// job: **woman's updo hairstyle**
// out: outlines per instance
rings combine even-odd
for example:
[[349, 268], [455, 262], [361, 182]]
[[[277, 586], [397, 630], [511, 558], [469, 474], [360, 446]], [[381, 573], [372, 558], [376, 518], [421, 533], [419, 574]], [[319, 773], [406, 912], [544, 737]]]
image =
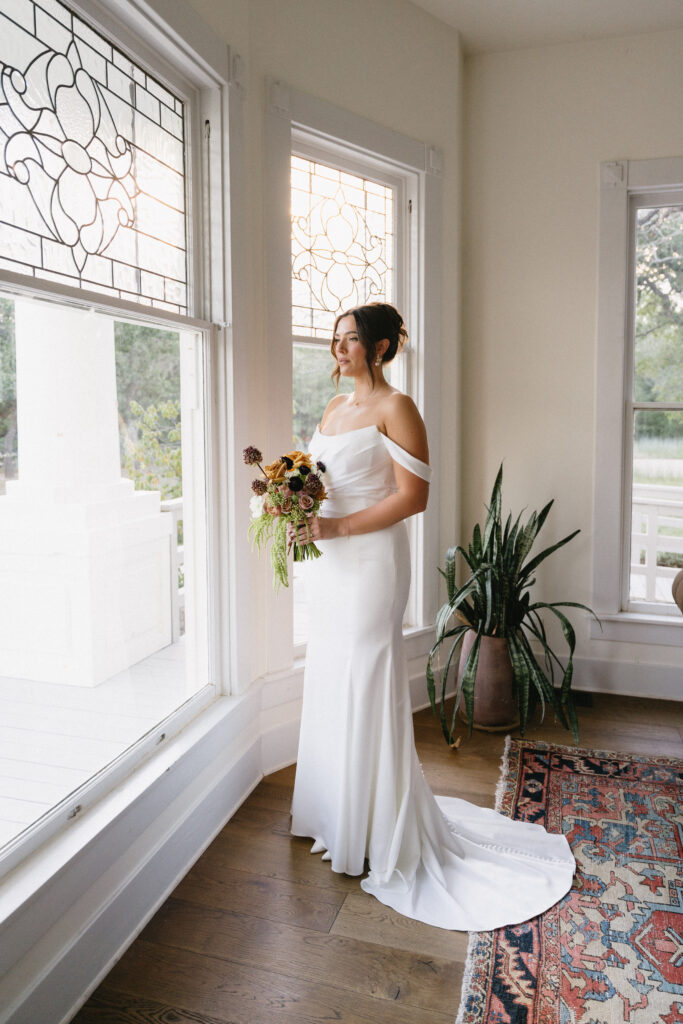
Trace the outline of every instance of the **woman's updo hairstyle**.
[[[370, 375], [373, 380], [373, 364], [376, 358], [377, 344], [384, 339], [388, 339], [389, 345], [382, 357], [382, 364], [389, 363], [404, 346], [408, 338], [403, 319], [395, 307], [387, 303], [374, 302], [350, 309], [338, 315], [335, 321], [331, 351], [336, 359], [334, 335], [336, 336], [338, 325], [342, 318], [349, 316], [354, 318], [359, 339], [365, 348], [366, 360]], [[331, 376], [338, 387], [340, 375], [338, 363]]]

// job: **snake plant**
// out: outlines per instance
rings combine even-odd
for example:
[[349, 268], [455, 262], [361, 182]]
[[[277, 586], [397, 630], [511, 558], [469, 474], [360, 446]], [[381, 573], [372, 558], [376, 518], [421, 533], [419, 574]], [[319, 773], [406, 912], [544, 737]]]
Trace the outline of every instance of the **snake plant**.
[[[534, 571], [550, 555], [575, 537], [579, 529], [529, 559], [530, 552], [553, 504], [552, 499], [538, 514], [533, 512], [526, 523], [521, 522], [522, 512], [513, 523], [511, 514], [503, 527], [501, 508], [503, 468], [501, 464], [494, 484], [483, 532], [477, 523], [467, 550], [460, 546], [450, 547], [446, 554], [445, 569], [439, 571], [446, 579], [448, 599], [438, 612], [436, 623], [436, 640], [430, 652], [426, 669], [428, 691], [432, 709], [439, 715], [445, 740], [452, 744], [456, 713], [463, 699], [471, 736], [474, 711], [474, 694], [481, 639], [485, 635], [507, 639], [520, 717], [520, 731], [523, 736], [528, 722], [530, 695], [533, 687], [545, 712], [546, 703], [551, 706], [558, 720], [578, 738], [578, 722], [571, 689], [576, 638], [574, 628], [561, 608], [580, 608], [598, 618], [586, 605], [571, 601], [555, 602], [531, 601], [530, 589], [535, 582]], [[454, 658], [468, 629], [477, 633], [457, 684], [455, 704], [450, 723], [444, 707], [452, 661], [457, 675], [459, 658]], [[568, 649], [568, 658], [564, 666], [549, 644], [541, 613], [549, 613], [559, 620]], [[437, 707], [434, 660], [443, 645], [450, 644], [441, 678], [441, 691]], [[456, 585], [456, 561], [458, 554], [465, 561], [468, 574], [461, 586]], [[538, 661], [532, 648], [534, 641], [543, 653], [543, 667]], [[555, 671], [559, 668], [562, 683], [555, 689]]]

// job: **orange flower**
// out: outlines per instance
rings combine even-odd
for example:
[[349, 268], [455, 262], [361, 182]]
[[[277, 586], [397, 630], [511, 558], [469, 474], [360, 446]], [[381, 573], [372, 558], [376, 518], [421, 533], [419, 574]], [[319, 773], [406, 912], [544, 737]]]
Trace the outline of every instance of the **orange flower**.
[[[294, 450], [279, 458], [270, 464], [264, 467], [264, 471], [269, 479], [275, 482], [279, 482], [285, 479], [285, 473], [290, 470], [297, 469], [302, 465], [311, 466], [310, 456], [298, 450]], [[290, 464], [285, 460], [289, 460]]]
[[269, 479], [274, 482], [278, 482], [284, 480], [287, 469], [287, 465], [282, 458], [280, 458], [269, 464], [264, 467], [264, 471]]
[[293, 463], [293, 468], [296, 469], [303, 465], [307, 465], [310, 469], [311, 463], [310, 456], [298, 450], [296, 450], [291, 452], [287, 453], [287, 458], [291, 459]]

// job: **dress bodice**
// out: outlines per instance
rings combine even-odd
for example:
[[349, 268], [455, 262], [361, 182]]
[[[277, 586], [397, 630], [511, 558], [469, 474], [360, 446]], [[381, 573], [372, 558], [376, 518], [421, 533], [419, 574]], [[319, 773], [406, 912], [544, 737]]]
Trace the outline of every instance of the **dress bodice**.
[[326, 466], [324, 481], [328, 497], [323, 506], [323, 516], [334, 518], [344, 516], [368, 507], [396, 491], [394, 461], [428, 482], [432, 468], [407, 452], [373, 425], [334, 435], [322, 434], [317, 426], [309, 447], [310, 454]]

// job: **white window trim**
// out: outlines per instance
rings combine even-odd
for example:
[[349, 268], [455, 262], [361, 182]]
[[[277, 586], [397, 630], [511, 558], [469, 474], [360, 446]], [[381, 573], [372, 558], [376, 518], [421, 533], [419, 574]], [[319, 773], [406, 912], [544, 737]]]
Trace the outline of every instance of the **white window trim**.
[[[267, 336], [272, 339], [287, 339], [288, 344], [270, 344], [268, 351], [268, 393], [279, 398], [271, 403], [266, 450], [270, 451], [291, 433], [292, 379], [291, 312], [290, 170], [294, 133], [299, 129], [309, 140], [317, 136], [325, 147], [341, 146], [364, 163], [378, 157], [384, 165], [394, 165], [399, 172], [415, 174], [419, 191], [417, 241], [413, 264], [417, 280], [414, 287], [415, 299], [409, 327], [415, 343], [410, 369], [410, 390], [424, 418], [429, 438], [431, 464], [438, 468], [440, 456], [440, 307], [442, 192], [440, 151], [371, 121], [291, 88], [279, 81], [268, 82], [266, 212]], [[429, 504], [415, 533], [415, 626], [406, 633], [421, 632], [433, 622], [438, 604], [438, 581], [433, 568], [439, 564], [439, 481], [436, 473], [431, 484]], [[292, 641], [292, 593], [281, 593], [268, 599], [268, 664], [271, 671], [282, 667], [282, 649]]]
[[602, 621], [602, 630], [595, 622], [591, 622], [591, 637], [598, 639], [683, 646], [683, 622], [666, 613], [622, 611], [625, 541], [631, 530], [626, 489], [631, 479], [631, 449], [626, 443], [627, 415], [631, 405], [626, 396], [630, 378], [630, 355], [628, 347], [631, 294], [629, 232], [630, 200], [633, 195], [650, 192], [659, 194], [683, 185], [683, 157], [646, 160], [606, 162], [600, 167], [600, 200], [598, 314], [597, 335], [598, 341], [593, 548], [593, 606]]
[[189, 103], [192, 159], [187, 174], [195, 215], [189, 239], [188, 293], [194, 293], [194, 316], [186, 316], [68, 285], [0, 270], [0, 284], [12, 291], [171, 327], [195, 328], [206, 335], [204, 371], [206, 438], [209, 683], [149, 732], [13, 840], [1, 852], [2, 871], [10, 870], [62, 829], [81, 819], [84, 813], [217, 699], [247, 688], [249, 681], [249, 644], [238, 639], [248, 636], [248, 602], [244, 602], [245, 584], [240, 582], [241, 601], [234, 599], [238, 579], [248, 579], [246, 545], [236, 542], [247, 534], [248, 508], [242, 510], [230, 496], [236, 488], [226, 487], [226, 472], [234, 474], [234, 453], [242, 444], [246, 422], [246, 404], [232, 381], [247, 374], [246, 352], [233, 346], [236, 319], [241, 332], [244, 314], [241, 304], [232, 302], [232, 294], [244, 295], [241, 261], [235, 257], [239, 242], [230, 228], [232, 211], [242, 205], [243, 179], [239, 157], [242, 149], [242, 61], [186, 8], [169, 9], [164, 0], [66, 0], [69, 6]]

